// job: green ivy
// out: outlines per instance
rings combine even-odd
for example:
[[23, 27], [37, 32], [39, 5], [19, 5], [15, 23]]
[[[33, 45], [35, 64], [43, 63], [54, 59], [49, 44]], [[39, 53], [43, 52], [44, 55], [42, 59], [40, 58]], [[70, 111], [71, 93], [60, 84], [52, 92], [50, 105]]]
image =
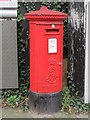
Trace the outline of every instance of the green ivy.
[[[24, 25], [22, 24], [26, 22], [24, 15], [24, 13], [22, 11], [21, 5], [25, 10], [25, 12], [34, 11], [35, 11], [36, 7], [36, 3], [37, 5], [38, 3], [33, 2], [27, 3], [29, 2], [24, 2], [22, 3], [18, 3], [18, 10], [17, 27], [17, 36], [18, 52], [18, 60], [19, 76], [19, 81], [18, 79], [19, 88], [17, 89], [3, 90], [2, 93], [3, 103], [7, 103], [5, 104], [12, 107], [12, 108], [16, 108], [17, 106], [17, 102], [19, 107], [21, 105], [23, 110], [26, 111], [28, 108], [28, 104], [27, 100], [28, 96], [28, 92], [30, 84], [30, 79], [29, 74], [30, 70], [29, 67], [29, 63], [28, 66], [28, 72], [25, 71], [26, 67], [25, 69], [25, 63], [26, 47], [26, 40], [27, 38], [29, 42], [29, 31], [27, 27], [27, 30], [26, 30]], [[43, 2], [38, 5], [41, 7], [42, 5], [46, 5], [49, 9], [51, 9], [63, 12], [68, 13], [68, 9], [67, 4], [63, 2], [64, 3], [60, 2], [62, 3], [56, 2]], [[67, 57], [67, 20], [65, 20], [64, 23], [64, 46], [63, 44], [64, 57]], [[23, 35], [25, 32], [26, 37], [24, 39]], [[27, 78], [25, 77], [28, 76]]]
[[78, 91], [75, 90], [75, 86], [73, 80], [73, 78], [69, 72], [68, 75], [68, 80], [69, 86], [64, 88], [63, 87], [62, 94], [63, 99], [62, 102], [62, 108], [67, 111], [70, 112], [76, 112], [74, 113], [79, 112], [77, 113], [82, 112], [87, 112], [89, 109], [89, 105], [84, 103], [84, 99], [83, 98], [79, 96]]
[[[26, 40], [27, 38], [29, 42], [29, 33], [28, 28], [26, 32], [26, 37], [24, 40], [23, 36], [24, 31], [25, 33], [25, 27], [23, 27], [23, 22], [25, 22], [26, 21], [24, 15], [21, 10], [21, 8], [22, 4], [24, 9], [25, 7], [26, 12], [33, 11], [35, 10], [35, 7], [37, 3], [33, 2], [30, 2], [28, 5], [28, 2], [23, 2], [25, 3], [18, 3], [18, 10], [17, 27], [17, 31], [18, 37], [17, 35], [18, 41], [18, 55], [19, 73], [19, 89], [17, 89], [3, 90], [2, 96], [3, 100], [3, 104], [6, 106], [9, 106], [13, 108], [20, 107], [25, 111], [29, 110], [28, 109], [28, 92], [30, 84], [30, 81], [29, 74], [27, 75], [27, 73], [25, 71], [25, 63], [26, 45]], [[73, 82], [72, 76], [68, 72], [68, 79], [69, 87], [67, 87], [63, 88], [62, 93], [62, 98], [63, 96], [62, 103], [62, 107], [65, 111], [72, 112], [81, 112], [88, 111], [88, 106], [90, 109], [90, 103], [89, 105], [85, 104], [83, 98], [80, 98], [78, 94], [79, 93], [75, 91], [75, 86]], [[39, 4], [41, 5], [39, 6], [45, 5], [50, 9], [51, 9], [63, 12], [68, 13], [68, 7], [67, 3], [63, 2], [59, 3], [60, 2], [43, 2]], [[67, 47], [68, 29], [68, 25], [67, 27], [68, 20], [65, 20], [64, 23], [64, 34], [63, 39], [64, 37], [63, 44], [63, 49], [64, 57], [67, 57]], [[28, 73], [30, 72], [29, 68], [29, 64], [28, 67]], [[28, 76], [27, 80], [26, 78], [25, 80], [26, 76]]]

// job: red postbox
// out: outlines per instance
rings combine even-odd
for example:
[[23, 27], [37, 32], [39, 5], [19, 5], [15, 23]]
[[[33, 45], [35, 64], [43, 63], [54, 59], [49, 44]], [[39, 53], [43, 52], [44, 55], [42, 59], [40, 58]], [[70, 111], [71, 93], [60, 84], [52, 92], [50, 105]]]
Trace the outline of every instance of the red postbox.
[[42, 9], [36, 11], [27, 13], [25, 14], [25, 18], [29, 20], [30, 30], [30, 91], [29, 95], [30, 107], [42, 112], [45, 111], [51, 112], [56, 111], [61, 108], [61, 99], [62, 83], [62, 79], [63, 55], [63, 20], [67, 18], [67, 14], [52, 10], [47, 9], [46, 5], [40, 8]]

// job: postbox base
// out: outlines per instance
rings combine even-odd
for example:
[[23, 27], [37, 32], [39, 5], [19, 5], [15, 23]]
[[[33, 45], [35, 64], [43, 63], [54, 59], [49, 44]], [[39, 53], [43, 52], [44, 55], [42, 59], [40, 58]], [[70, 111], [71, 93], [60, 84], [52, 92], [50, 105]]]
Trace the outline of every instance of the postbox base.
[[61, 107], [62, 96], [62, 92], [60, 91], [61, 92], [46, 94], [36, 93], [29, 91], [29, 109], [37, 112], [41, 113], [45, 112], [44, 113], [56, 112], [61, 109], [62, 105]]

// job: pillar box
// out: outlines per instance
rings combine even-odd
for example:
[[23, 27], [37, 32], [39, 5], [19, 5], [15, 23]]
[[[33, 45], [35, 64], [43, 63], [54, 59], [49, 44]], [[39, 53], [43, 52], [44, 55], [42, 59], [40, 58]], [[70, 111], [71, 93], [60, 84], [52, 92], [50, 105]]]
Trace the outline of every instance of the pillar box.
[[29, 24], [30, 28], [29, 27], [30, 33], [30, 86], [29, 99], [30, 109], [33, 109], [38, 111], [39, 112], [53, 112], [58, 111], [61, 107], [62, 89], [62, 76], [63, 58], [63, 20], [67, 18], [67, 14], [52, 10], [50, 10], [45, 6], [44, 6], [40, 8], [42, 9], [32, 12], [26, 13], [25, 16], [26, 19], [29, 20]]

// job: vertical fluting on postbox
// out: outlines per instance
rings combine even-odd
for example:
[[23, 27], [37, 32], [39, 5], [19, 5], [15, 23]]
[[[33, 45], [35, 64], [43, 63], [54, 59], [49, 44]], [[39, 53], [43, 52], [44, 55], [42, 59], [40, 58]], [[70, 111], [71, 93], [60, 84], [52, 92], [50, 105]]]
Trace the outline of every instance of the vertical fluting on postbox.
[[42, 9], [32, 12], [26, 13], [25, 16], [26, 19], [29, 20], [29, 24], [30, 28], [29, 27], [30, 35], [30, 83], [29, 98], [29, 102], [30, 108], [39, 112], [53, 112], [57, 111], [61, 109], [62, 91], [62, 79], [63, 55], [63, 20], [67, 18], [67, 14], [52, 10], [47, 9], [46, 5], [40, 8]]

